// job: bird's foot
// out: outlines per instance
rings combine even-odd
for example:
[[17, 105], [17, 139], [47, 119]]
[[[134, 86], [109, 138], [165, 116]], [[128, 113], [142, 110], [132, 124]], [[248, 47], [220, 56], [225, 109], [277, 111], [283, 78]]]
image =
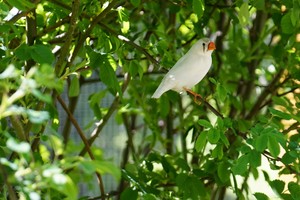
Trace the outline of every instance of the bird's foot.
[[202, 103], [203, 99], [200, 94], [198, 94], [189, 89], [185, 88], [183, 88], [186, 92], [194, 96], [194, 102], [199, 105]]

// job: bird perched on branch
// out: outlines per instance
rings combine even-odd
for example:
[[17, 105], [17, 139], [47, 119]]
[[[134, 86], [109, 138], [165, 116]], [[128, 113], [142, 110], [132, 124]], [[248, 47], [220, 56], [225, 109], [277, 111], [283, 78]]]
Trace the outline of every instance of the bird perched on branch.
[[177, 62], [164, 77], [161, 83], [152, 96], [152, 98], [158, 98], [164, 93], [169, 90], [173, 90], [181, 93], [185, 91], [191, 94], [196, 98], [197, 94], [192, 91], [191, 88], [202, 80], [209, 70], [211, 66], [212, 62], [211, 54], [216, 48], [214, 43], [207, 38], [203, 38], [196, 42], [186, 54], [181, 58]]

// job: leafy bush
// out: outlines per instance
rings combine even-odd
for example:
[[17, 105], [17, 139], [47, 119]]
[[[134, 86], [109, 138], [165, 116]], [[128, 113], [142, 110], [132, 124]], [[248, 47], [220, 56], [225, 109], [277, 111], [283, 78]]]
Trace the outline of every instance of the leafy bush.
[[[299, 110], [300, 56], [299, 22], [300, 0], [215, 1], [211, 0], [151, 1], [129, 0], [96, 1], [62, 0], [36, 1], [8, 0], [0, 2], [0, 41], [0, 89], [1, 94], [0, 117], [0, 184], [0, 198], [20, 199], [224, 199], [228, 191], [239, 199], [268, 199], [268, 194], [263, 191], [252, 192], [249, 177], [266, 182], [281, 199], [299, 199], [299, 132], [300, 114]], [[213, 65], [209, 73], [193, 90], [202, 95], [196, 99], [170, 91], [157, 100], [150, 98], [165, 73], [191, 46], [198, 39], [205, 36], [214, 39], [217, 48], [213, 55]], [[121, 141], [125, 145], [119, 166], [103, 156], [106, 148], [99, 149], [95, 143], [96, 138], [101, 138], [104, 126], [113, 117], [125, 130], [127, 141]], [[101, 81], [105, 88], [91, 94], [87, 102], [93, 114], [92, 119], [88, 124], [96, 124], [92, 131], [83, 128], [74, 114], [83, 86]], [[293, 179], [286, 181], [270, 178], [267, 171], [261, 168], [264, 161], [281, 175], [290, 175]], [[106, 191], [103, 174], [113, 175], [119, 184], [113, 191]], [[92, 185], [96, 176], [98, 190], [91, 196], [79, 189], [79, 184]], [[70, 135], [72, 125], [81, 141], [75, 142]], [[106, 107], [100, 103], [107, 97], [113, 97], [110, 106]], [[66, 115], [65, 119], [59, 114], [62, 110]]]

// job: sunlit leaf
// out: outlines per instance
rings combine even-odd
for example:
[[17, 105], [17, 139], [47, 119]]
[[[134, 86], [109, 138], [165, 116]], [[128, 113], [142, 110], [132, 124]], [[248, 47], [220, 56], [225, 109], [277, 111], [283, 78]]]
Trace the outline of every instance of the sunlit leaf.
[[291, 195], [292, 196], [294, 200], [298, 199], [300, 196], [300, 185], [297, 183], [293, 182], [289, 182], [288, 187], [289, 190]]
[[245, 2], [241, 5], [239, 12], [238, 13], [238, 17], [241, 25], [244, 26], [248, 25], [249, 23], [250, 15], [249, 11], [248, 4], [249, 3]]
[[69, 93], [68, 93], [70, 97], [75, 97], [79, 95], [80, 91], [80, 86], [79, 79], [77, 75], [73, 76], [72, 76], [69, 89]]
[[49, 120], [50, 117], [48, 112], [44, 111], [37, 111], [29, 109], [26, 112], [30, 121], [33, 123], [38, 123], [36, 124], [42, 123], [48, 120]]
[[6, 143], [6, 146], [13, 151], [19, 153], [28, 153], [30, 150], [30, 145], [26, 142], [19, 142], [19, 143], [12, 138], [9, 138]]

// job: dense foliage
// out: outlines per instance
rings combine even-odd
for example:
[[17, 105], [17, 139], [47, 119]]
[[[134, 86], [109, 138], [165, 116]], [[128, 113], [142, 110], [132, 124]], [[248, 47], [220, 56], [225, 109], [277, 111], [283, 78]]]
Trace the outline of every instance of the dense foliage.
[[[111, 0], [107, 1], [97, 0], [6, 0], [0, 2], [0, 54], [1, 58], [0, 69], [0, 198], [16, 199], [116, 199], [223, 199], [230, 192], [238, 199], [269, 199], [264, 192], [253, 192], [248, 181], [250, 177], [265, 182], [275, 191], [279, 199], [299, 199], [300, 113], [300, 28], [300, 0], [163, 0], [159, 1], [143, 0]], [[167, 92], [158, 100], [150, 98], [165, 73], [196, 41], [203, 37], [208, 37], [215, 41], [217, 48], [213, 54], [213, 65], [208, 74], [193, 90], [202, 96], [197, 99], [171, 91]], [[104, 157], [95, 140], [102, 137], [102, 129], [113, 116], [125, 128], [127, 141], [121, 141], [125, 146], [121, 163], [116, 164]], [[90, 95], [88, 103], [94, 115], [90, 124], [95, 124], [93, 131], [87, 131], [74, 115], [83, 85], [102, 82], [106, 87]], [[281, 175], [290, 175], [290, 180], [271, 179], [266, 171], [261, 168], [263, 160]], [[99, 189], [91, 196], [79, 191], [78, 184], [93, 185], [96, 176]], [[106, 191], [103, 174], [113, 175], [120, 185], [112, 191]], [[113, 96], [110, 107], [103, 107], [100, 101], [109, 96]], [[81, 139], [78, 145], [70, 136], [71, 126]], [[62, 110], [66, 114], [67, 120], [58, 115]]]

